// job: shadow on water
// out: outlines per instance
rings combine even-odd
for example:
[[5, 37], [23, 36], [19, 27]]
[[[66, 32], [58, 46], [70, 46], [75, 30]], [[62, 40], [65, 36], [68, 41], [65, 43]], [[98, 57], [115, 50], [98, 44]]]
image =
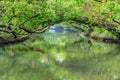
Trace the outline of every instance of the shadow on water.
[[51, 80], [119, 80], [120, 78], [120, 71], [119, 66], [120, 68], [119, 60], [120, 62], [120, 58], [119, 52], [120, 52], [119, 48], [120, 46], [119, 45], [103, 43], [101, 42], [97, 42], [86, 37], [80, 32], [79, 32], [75, 29], [71, 27], [65, 27], [61, 26], [57, 25], [59, 26], [53, 26], [49, 28], [46, 32], [42, 34], [34, 35], [29, 41], [22, 44], [12, 46], [12, 51], [10, 47], [8, 47], [4, 50], [0, 49], [0, 53], [5, 53], [0, 55], [0, 65], [2, 65], [0, 68], [0, 74], [1, 80]]

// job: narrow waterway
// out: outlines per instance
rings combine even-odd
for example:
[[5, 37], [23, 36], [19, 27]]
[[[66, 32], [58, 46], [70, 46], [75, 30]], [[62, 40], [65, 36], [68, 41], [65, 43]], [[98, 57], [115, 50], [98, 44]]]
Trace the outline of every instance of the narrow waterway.
[[84, 36], [84, 33], [79, 31], [79, 30], [72, 28], [74, 27], [66, 26], [64, 27], [60, 25], [56, 25], [58, 26], [51, 26], [45, 33], [34, 35], [31, 38], [31, 39], [21, 44], [17, 44], [13, 46], [10, 47], [6, 47], [6, 49], [0, 51], [1, 55], [0, 56], [0, 80], [119, 80], [120, 78], [120, 68], [119, 70], [120, 64], [119, 65], [120, 59], [120, 52], [119, 45], [99, 42], [97, 42], [89, 38]]

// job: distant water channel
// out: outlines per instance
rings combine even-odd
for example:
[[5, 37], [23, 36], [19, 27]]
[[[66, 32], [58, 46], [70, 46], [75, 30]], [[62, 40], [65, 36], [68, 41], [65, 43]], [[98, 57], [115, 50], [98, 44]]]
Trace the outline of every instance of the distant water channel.
[[103, 42], [97, 42], [87, 37], [85, 37], [83, 33], [78, 30], [73, 28], [74, 27], [66, 26], [66, 27], [59, 25], [55, 25], [57, 26], [51, 26], [45, 33], [39, 34], [32, 36], [30, 40], [22, 44], [18, 44], [7, 48], [6, 50], [2, 50], [0, 53], [5, 53], [0, 55], [0, 80], [120, 80], [120, 49], [119, 45], [102, 43]]

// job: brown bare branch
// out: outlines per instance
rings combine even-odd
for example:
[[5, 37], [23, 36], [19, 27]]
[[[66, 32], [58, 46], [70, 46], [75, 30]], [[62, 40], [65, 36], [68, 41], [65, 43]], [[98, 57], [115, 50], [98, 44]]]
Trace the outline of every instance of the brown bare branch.
[[114, 19], [112, 19], [113, 21], [119, 25], [120, 25], [120, 22]]
[[49, 28], [49, 26], [41, 29], [31, 30], [28, 29], [21, 26], [19, 28], [23, 30], [28, 33], [41, 33], [45, 31]]
[[13, 31], [5, 30], [0, 29], [1, 32], [10, 33]]

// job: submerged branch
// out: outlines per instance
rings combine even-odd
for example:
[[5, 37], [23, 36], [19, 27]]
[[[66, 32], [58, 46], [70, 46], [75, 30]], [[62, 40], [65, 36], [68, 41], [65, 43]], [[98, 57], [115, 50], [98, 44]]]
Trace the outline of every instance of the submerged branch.
[[106, 43], [107, 43], [120, 44], [120, 40], [118, 39], [107, 38], [103, 38], [96, 36], [90, 36], [90, 38], [92, 38], [94, 40]]
[[30, 38], [28, 37], [24, 37], [10, 41], [5, 41], [1, 43], [0, 42], [0, 47], [3, 47], [9, 45], [20, 43], [25, 41]]
[[0, 24], [0, 28], [3, 28], [8, 27], [6, 25], [2, 24], [1, 26]]

